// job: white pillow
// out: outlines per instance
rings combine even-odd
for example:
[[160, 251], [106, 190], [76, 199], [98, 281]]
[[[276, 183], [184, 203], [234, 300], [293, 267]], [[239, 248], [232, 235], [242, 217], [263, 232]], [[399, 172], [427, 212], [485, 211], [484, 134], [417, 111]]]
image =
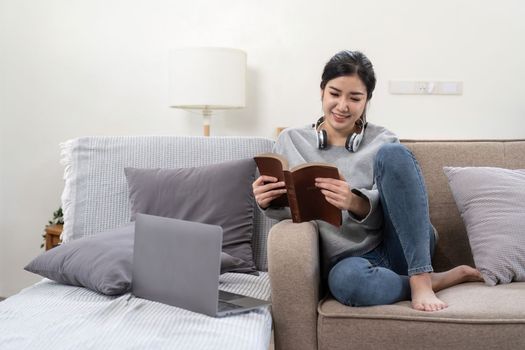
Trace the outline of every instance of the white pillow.
[[448, 178], [450, 187], [466, 228], [475, 264], [488, 285], [495, 285], [499, 283], [508, 283], [512, 281], [525, 281], [525, 169], [513, 170], [490, 167], [468, 167], [462, 168], [444, 167], [444, 172]]

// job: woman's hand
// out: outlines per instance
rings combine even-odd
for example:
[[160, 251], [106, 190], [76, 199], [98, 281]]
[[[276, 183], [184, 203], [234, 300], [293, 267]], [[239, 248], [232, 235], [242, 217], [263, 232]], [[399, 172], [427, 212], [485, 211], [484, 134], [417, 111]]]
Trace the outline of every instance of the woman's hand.
[[339, 173], [340, 179], [326, 178], [316, 178], [315, 186], [321, 189], [321, 191], [327, 201], [339, 209], [349, 211], [359, 217], [366, 217], [366, 216], [370, 210], [370, 206], [369, 201], [353, 193], [352, 192], [350, 186], [341, 174]]
[[325, 198], [329, 203], [342, 210], [349, 210], [351, 207], [352, 201], [354, 194], [351, 192], [349, 184], [346, 182], [341, 174], [339, 173], [340, 179], [326, 178], [316, 178], [315, 186], [321, 189], [321, 191]]
[[252, 185], [253, 192], [256, 200], [258, 204], [262, 209], [266, 209], [270, 204], [271, 201], [286, 193], [285, 184], [283, 181], [277, 183], [278, 179], [274, 177], [262, 175], [254, 181]]

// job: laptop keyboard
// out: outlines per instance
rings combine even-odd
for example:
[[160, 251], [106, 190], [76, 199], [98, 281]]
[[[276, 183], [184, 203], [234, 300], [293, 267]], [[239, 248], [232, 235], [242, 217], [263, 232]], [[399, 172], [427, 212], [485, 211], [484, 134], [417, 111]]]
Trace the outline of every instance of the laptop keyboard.
[[219, 312], [228, 310], [239, 309], [244, 307], [242, 306], [230, 303], [223, 301], [219, 301], [218, 304], [218, 310]]
[[241, 295], [220, 290], [219, 289], [219, 294], [218, 296], [219, 300], [225, 301], [232, 300], [242, 298], [245, 296]]

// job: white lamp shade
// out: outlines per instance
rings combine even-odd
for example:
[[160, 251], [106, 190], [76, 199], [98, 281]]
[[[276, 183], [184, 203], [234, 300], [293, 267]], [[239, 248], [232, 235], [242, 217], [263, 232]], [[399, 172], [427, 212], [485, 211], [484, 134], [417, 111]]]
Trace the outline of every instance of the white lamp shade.
[[245, 107], [246, 65], [246, 53], [241, 50], [226, 48], [183, 48], [171, 50], [169, 54], [169, 103], [171, 107], [187, 109], [232, 109]]

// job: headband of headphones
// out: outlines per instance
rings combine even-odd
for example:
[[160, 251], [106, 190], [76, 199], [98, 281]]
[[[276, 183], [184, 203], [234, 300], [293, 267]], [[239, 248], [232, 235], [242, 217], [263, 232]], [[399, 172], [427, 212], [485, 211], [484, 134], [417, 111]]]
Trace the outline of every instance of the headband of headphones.
[[[359, 129], [359, 133], [362, 133], [366, 127], [368, 123], [366, 121], [366, 117], [363, 115], [361, 118], [356, 121], [356, 125], [357, 124]], [[324, 121], [325, 117], [323, 116], [322, 116], [315, 122], [317, 123], [312, 124], [312, 127], [316, 129], [317, 130]]]
[[[367, 122], [362, 120], [365, 119], [366, 121], [364, 114], [356, 123], [356, 125], [359, 121], [358, 128], [360, 129], [358, 133], [353, 133], [347, 137], [345, 144], [345, 148], [350, 152], [356, 152], [358, 149], [363, 139], [364, 133], [367, 126]], [[318, 148], [320, 149], [324, 149], [328, 148], [328, 136], [326, 130], [318, 130], [324, 121], [324, 116], [319, 118], [315, 124], [311, 124], [314, 128], [317, 136]]]

